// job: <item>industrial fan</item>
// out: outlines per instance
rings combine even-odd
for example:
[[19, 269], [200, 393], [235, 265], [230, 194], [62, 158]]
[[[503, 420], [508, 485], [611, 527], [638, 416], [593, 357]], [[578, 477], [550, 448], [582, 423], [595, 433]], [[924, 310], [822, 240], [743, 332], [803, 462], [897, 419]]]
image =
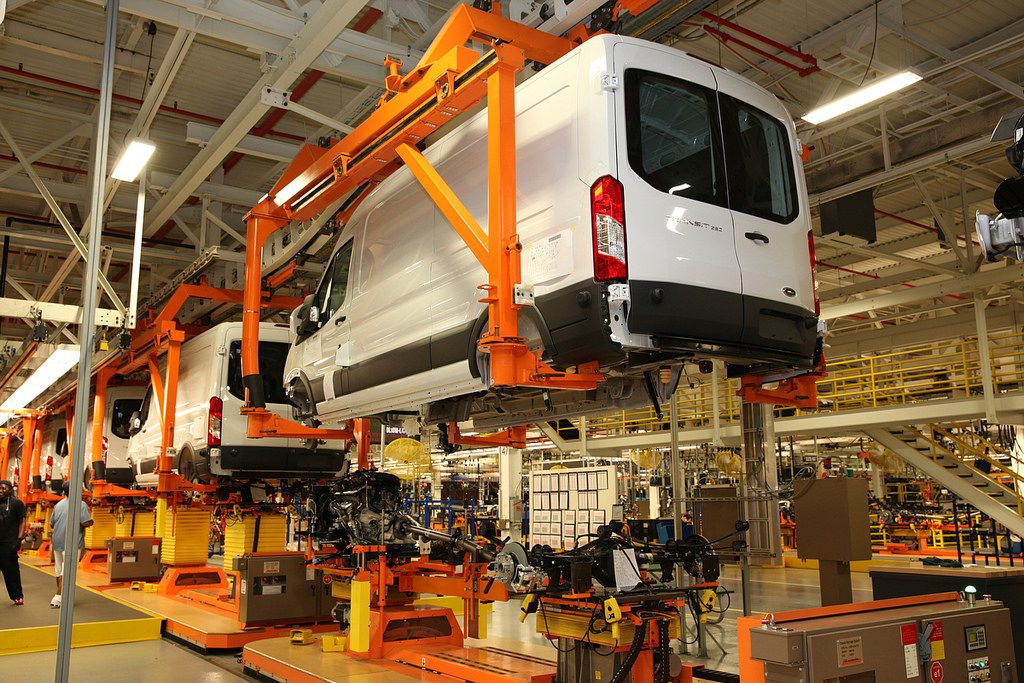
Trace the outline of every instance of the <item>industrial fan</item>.
[[720, 451], [715, 455], [715, 463], [720, 472], [728, 476], [737, 476], [743, 473], [743, 458], [734, 451], [726, 450]]
[[399, 438], [388, 444], [384, 449], [381, 469], [390, 473], [406, 481], [414, 480], [430, 472], [431, 462], [428, 448], [422, 442], [409, 438]]
[[661, 455], [659, 451], [647, 449], [639, 449], [630, 451], [631, 459], [639, 468], [647, 470], [653, 470], [657, 468], [661, 461]]
[[871, 463], [880, 470], [887, 473], [894, 473], [899, 471], [903, 465], [902, 459], [893, 452], [877, 444], [873, 444], [866, 449], [863, 453], [864, 457]]

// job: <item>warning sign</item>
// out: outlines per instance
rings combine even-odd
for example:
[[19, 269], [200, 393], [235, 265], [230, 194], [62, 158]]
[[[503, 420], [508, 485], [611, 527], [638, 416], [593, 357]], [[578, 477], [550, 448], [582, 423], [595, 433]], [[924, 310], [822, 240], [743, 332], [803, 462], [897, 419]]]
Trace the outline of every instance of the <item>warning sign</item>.
[[900, 632], [904, 653], [906, 678], [910, 679], [917, 678], [920, 674], [920, 670], [918, 662], [917, 637], [916, 624], [908, 624], [900, 626]]
[[930, 635], [931, 655], [931, 661], [937, 661], [945, 659], [944, 646], [943, 625], [941, 621], [931, 623], [932, 631]]
[[863, 649], [861, 637], [851, 637], [837, 640], [838, 663], [839, 667], [843, 667], [855, 665], [863, 663]]
[[942, 664], [936, 661], [931, 664], [930, 671], [930, 678], [933, 683], [942, 683], [944, 675]]

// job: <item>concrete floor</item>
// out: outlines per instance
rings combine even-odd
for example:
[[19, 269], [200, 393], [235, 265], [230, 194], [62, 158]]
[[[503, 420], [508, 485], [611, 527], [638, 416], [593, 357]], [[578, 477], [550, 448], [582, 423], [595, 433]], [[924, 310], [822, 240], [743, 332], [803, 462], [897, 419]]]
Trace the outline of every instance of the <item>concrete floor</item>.
[[[70, 680], [79, 683], [131, 681], [141, 683], [179, 683], [184, 680], [199, 683], [219, 683], [250, 679], [243, 675], [236, 654], [200, 655], [182, 646], [166, 641], [149, 641], [138, 643], [79, 648], [72, 651]], [[820, 605], [817, 573], [811, 570], [787, 568], [783, 569], [752, 568], [751, 573], [750, 609], [754, 613], [787, 611]], [[709, 626], [708, 658], [696, 658], [694, 645], [687, 646], [690, 654], [683, 654], [681, 643], [674, 646], [684, 660], [698, 662], [709, 668], [738, 673], [738, 658], [736, 650], [736, 617], [743, 615], [740, 574], [737, 568], [726, 567], [721, 580], [722, 584], [735, 591], [730, 608], [721, 624]], [[487, 641], [467, 641], [467, 645], [489, 645], [513, 649], [519, 643], [530, 643], [548, 648], [555, 659], [554, 648], [543, 636], [536, 633], [532, 617], [520, 625], [518, 600], [503, 604], [495, 604]], [[5, 656], [0, 659], [1, 679], [14, 681], [43, 681], [52, 679], [55, 663], [55, 652]], [[872, 599], [869, 576], [865, 573], [853, 573], [854, 600], [865, 601]], [[343, 671], [345, 656], [339, 655], [339, 672]], [[26, 595], [26, 599], [41, 600], [42, 597]]]

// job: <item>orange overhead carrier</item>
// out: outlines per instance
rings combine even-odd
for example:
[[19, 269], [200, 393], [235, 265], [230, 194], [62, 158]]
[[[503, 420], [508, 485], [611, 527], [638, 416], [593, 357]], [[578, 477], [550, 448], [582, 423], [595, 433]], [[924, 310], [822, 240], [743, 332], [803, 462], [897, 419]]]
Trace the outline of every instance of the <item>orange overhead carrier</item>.
[[[315, 429], [294, 423], [267, 412], [258, 370], [258, 310], [265, 288], [261, 278], [262, 248], [270, 234], [292, 222], [308, 220], [338, 200], [349, 195], [348, 216], [374, 185], [405, 163], [487, 272], [487, 282], [481, 285], [489, 311], [489, 331], [478, 343], [490, 353], [492, 385], [593, 390], [602, 378], [594, 366], [581, 366], [578, 374], [563, 373], [544, 364], [519, 335], [513, 287], [521, 282], [521, 245], [516, 229], [514, 76], [529, 60], [548, 65], [572, 49], [576, 43], [514, 22], [495, 14], [459, 5], [412, 72], [403, 78], [397, 72], [398, 61], [388, 59], [387, 91], [375, 113], [349, 134], [326, 149], [305, 145], [276, 185], [247, 215], [247, 237], [242, 367], [250, 438], [268, 435], [331, 438], [340, 430]], [[489, 229], [481, 228], [415, 145], [454, 116], [472, 107], [487, 96]], [[464, 45], [471, 41], [490, 46], [482, 56]]]

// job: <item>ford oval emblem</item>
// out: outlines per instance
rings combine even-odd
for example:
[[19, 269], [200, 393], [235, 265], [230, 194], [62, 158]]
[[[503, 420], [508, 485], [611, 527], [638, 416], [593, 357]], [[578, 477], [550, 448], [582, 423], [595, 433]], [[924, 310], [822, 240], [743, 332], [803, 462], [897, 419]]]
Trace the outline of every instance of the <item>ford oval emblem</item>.
[[781, 289], [785, 295], [789, 297], [793, 297], [797, 294], [796, 290], [790, 287], [785, 287]]

